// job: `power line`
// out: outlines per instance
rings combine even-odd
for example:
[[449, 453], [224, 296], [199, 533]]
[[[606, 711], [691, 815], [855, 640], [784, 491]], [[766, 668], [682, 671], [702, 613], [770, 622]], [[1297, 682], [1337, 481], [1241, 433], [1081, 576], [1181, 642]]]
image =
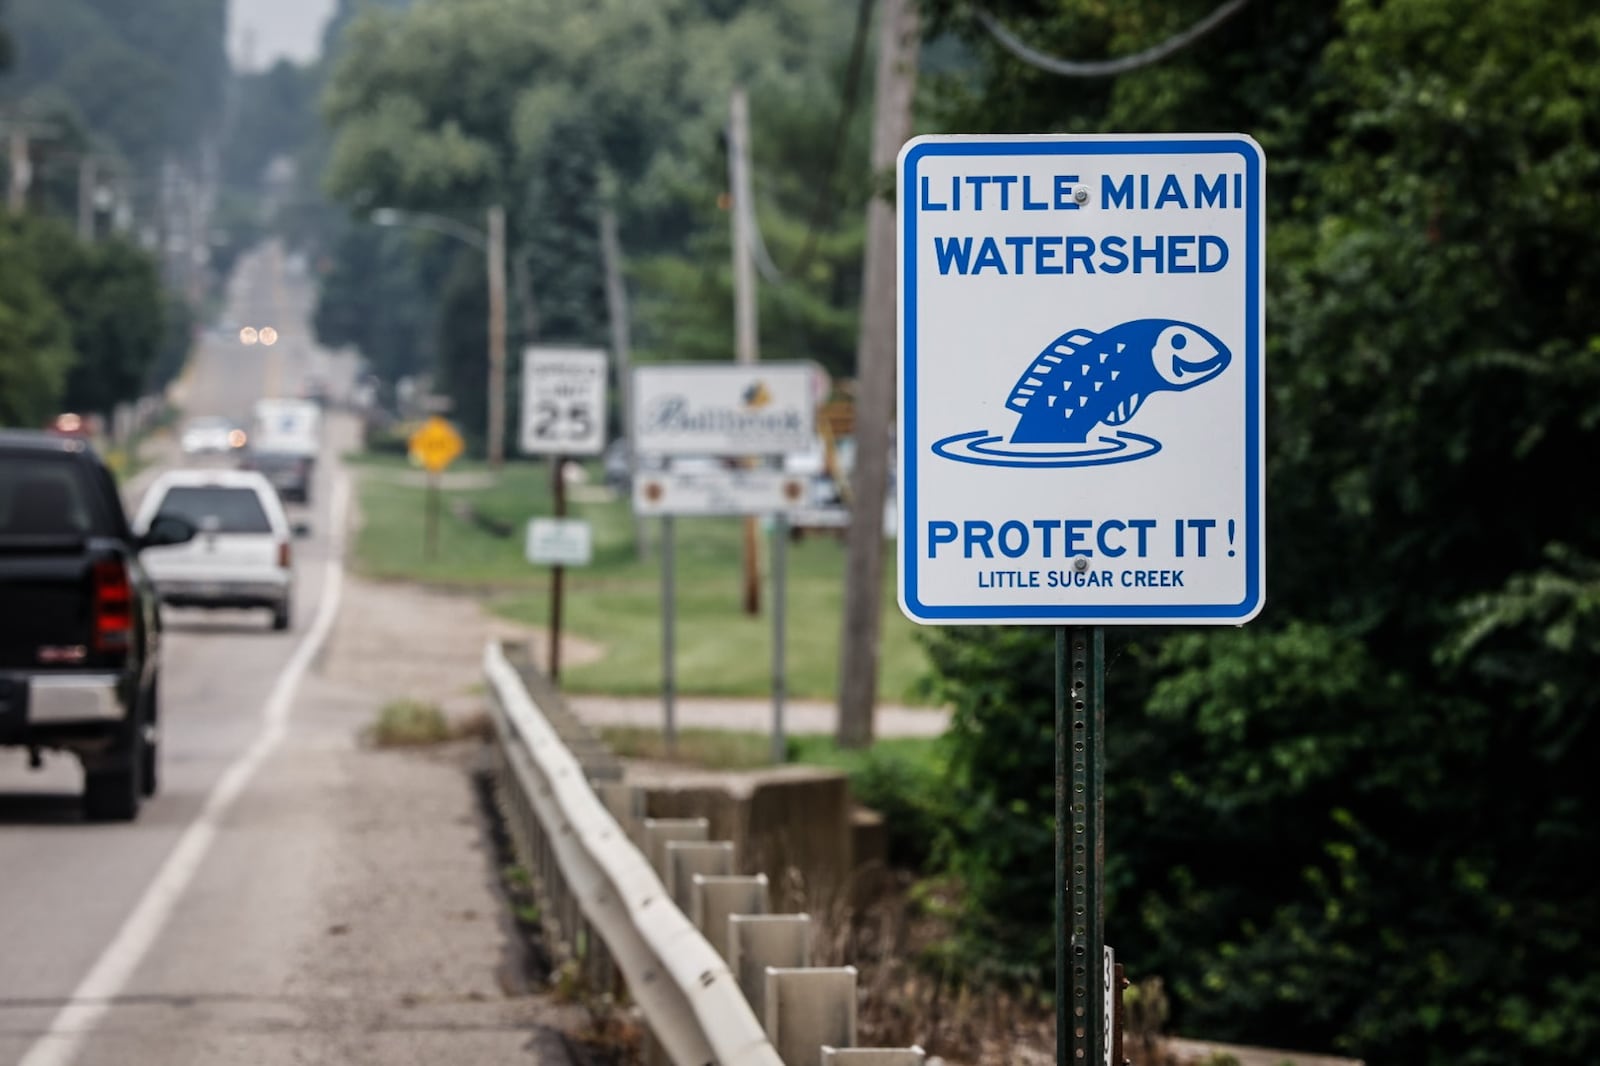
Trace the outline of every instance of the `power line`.
[[1019, 59], [1047, 72], [1067, 77], [1088, 78], [1115, 76], [1155, 63], [1188, 46], [1220, 25], [1245, 7], [1249, 0], [1229, 0], [1187, 29], [1148, 49], [1117, 59], [1094, 61], [1080, 61], [1066, 60], [1043, 53], [1025, 43], [985, 10], [978, 9], [975, 16], [999, 43]]

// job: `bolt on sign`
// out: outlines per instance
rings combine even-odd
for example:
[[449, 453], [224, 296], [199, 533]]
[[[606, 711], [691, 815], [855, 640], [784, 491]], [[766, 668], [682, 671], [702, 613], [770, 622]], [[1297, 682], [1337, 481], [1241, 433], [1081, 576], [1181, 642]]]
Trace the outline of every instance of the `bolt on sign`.
[[1239, 135], [918, 137], [900, 154], [900, 604], [911, 620], [927, 624], [1239, 624], [1256, 616], [1264, 601], [1263, 362], [1264, 158], [1254, 140]]
[[428, 418], [408, 439], [409, 453], [412, 460], [431, 473], [438, 473], [450, 465], [463, 452], [464, 444], [459, 434], [449, 422], [437, 416]]

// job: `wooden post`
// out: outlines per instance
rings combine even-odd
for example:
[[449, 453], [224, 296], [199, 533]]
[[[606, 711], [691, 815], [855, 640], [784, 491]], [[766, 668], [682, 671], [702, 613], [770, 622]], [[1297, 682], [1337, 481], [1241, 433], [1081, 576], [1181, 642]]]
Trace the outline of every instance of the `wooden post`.
[[[564, 567], [557, 563], [551, 570], [552, 579], [549, 654], [549, 676], [553, 682], [559, 680], [563, 603], [563, 585]], [[564, 470], [565, 460], [563, 456], [552, 456], [551, 466], [554, 517], [559, 520], [566, 518], [567, 510]]]
[[[608, 207], [600, 213], [601, 241], [612, 349], [620, 400], [622, 433], [631, 472], [637, 469], [633, 438], [634, 424], [631, 366], [631, 333], [627, 295], [621, 264], [622, 257], [615, 213]], [[636, 550], [640, 561], [646, 561], [649, 555], [648, 526], [645, 518], [634, 512]]]
[[496, 204], [487, 210], [486, 266], [488, 278], [488, 348], [487, 458], [491, 468], [498, 470], [504, 462], [506, 366], [506, 288], [505, 209]]
[[[752, 228], [754, 207], [749, 198], [750, 190], [747, 98], [742, 87], [736, 86], [731, 95], [729, 133], [730, 203], [733, 232], [733, 262], [735, 309], [736, 357], [739, 364], [754, 365], [759, 357]], [[756, 516], [746, 516], [743, 525], [743, 604], [746, 615], [760, 614], [759, 535]]]

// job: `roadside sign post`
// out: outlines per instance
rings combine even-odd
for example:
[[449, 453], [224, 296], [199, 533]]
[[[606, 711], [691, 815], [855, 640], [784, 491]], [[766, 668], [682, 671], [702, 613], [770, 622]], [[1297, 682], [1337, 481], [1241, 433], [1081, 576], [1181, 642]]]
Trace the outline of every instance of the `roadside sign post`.
[[424, 507], [424, 558], [429, 561], [436, 560], [438, 551], [439, 499], [439, 474], [461, 454], [465, 444], [459, 434], [449, 422], [437, 416], [432, 416], [412, 434], [408, 441], [408, 449], [411, 460], [427, 472], [427, 483]]
[[771, 756], [775, 765], [786, 761], [787, 750], [785, 716], [786, 686], [786, 581], [788, 527], [787, 516], [780, 513], [774, 517], [772, 533], [773, 631], [772, 669], [773, 705]]
[[[773, 555], [773, 690], [772, 751], [775, 763], [785, 758], [787, 513], [805, 503], [805, 480], [776, 469], [733, 465], [746, 456], [772, 457], [805, 452], [814, 444], [816, 367], [808, 363], [749, 366], [718, 364], [647, 365], [634, 369], [633, 457], [664, 460], [665, 470], [633, 472], [633, 500], [636, 516], [662, 516], [662, 599], [664, 740], [670, 752], [676, 741], [674, 636], [675, 614], [674, 515], [775, 515]], [[720, 458], [727, 466], [690, 472], [670, 468], [671, 457]]]
[[[607, 364], [606, 352], [598, 349], [530, 346], [524, 351], [521, 433], [521, 447], [524, 453], [549, 455], [553, 512], [558, 521], [567, 517], [565, 464], [568, 457], [600, 454], [605, 445]], [[563, 605], [564, 565], [552, 566], [548, 663], [551, 680], [559, 680]]]
[[1104, 627], [1108, 625], [1241, 625], [1256, 616], [1264, 601], [1263, 357], [1264, 157], [1245, 135], [923, 136], [904, 145], [897, 168], [900, 285], [899, 600], [904, 614], [919, 624], [1051, 625], [1055, 628], [1056, 982], [1058, 1064], [1111, 1064], [1115, 1040], [1116, 964], [1104, 938]]
[[674, 626], [675, 622], [674, 547], [674, 523], [672, 514], [664, 514], [661, 519], [662, 553], [662, 615], [663, 733], [666, 750], [670, 754], [675, 753], [677, 736], [675, 706], [676, 695]]

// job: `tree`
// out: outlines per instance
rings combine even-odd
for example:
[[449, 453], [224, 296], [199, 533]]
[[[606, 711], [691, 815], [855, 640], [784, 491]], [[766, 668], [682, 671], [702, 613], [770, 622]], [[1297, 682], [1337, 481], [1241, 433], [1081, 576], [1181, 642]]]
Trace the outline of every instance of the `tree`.
[[145, 252], [119, 238], [85, 245], [62, 222], [31, 218], [9, 224], [10, 254], [35, 275], [63, 318], [73, 356], [61, 403], [73, 410], [108, 415], [117, 404], [140, 395], [161, 350], [166, 329], [161, 281], [156, 264]]
[[[1373, 1060], [1428, 1063], [1591, 1062], [1600, 1051], [1598, 958], [1584, 934], [1600, 917], [1592, 891], [1564, 858], [1599, 814], [1585, 776], [1599, 751], [1593, 680], [1576, 664], [1595, 641], [1600, 518], [1557, 474], [1571, 456], [1595, 454], [1600, 416], [1600, 271], [1590, 254], [1600, 172], [1599, 16], [1572, 0], [1448, 3], [1438, 0], [1348, 1], [1311, 8], [1258, 4], [1171, 60], [1110, 82], [1058, 82], [1018, 63], [969, 26], [978, 78], [946, 81], [942, 117], [956, 129], [1245, 129], [1265, 145], [1269, 164], [1269, 588], [1267, 613], [1245, 631], [1137, 633], [1111, 666], [1108, 936], [1133, 971], [1165, 974], [1180, 1025], [1212, 1035], [1337, 1048]], [[933, 638], [938, 667], [956, 701], [954, 866], [974, 884], [972, 929], [1047, 966], [1049, 870], [1028, 852], [1049, 823], [1049, 755], [1026, 716], [1049, 707], [1048, 677], [1021, 664], [1048, 661], [1044, 635], [954, 631]], [[1097, 5], [1084, 1], [1045, 16], [1022, 2], [989, 8], [1045, 50], [1090, 58], [1140, 49], [1206, 14], [1208, 3]]]
[[66, 321], [33, 271], [13, 232], [0, 228], [0, 426], [37, 428], [60, 411], [61, 394], [73, 359]]

